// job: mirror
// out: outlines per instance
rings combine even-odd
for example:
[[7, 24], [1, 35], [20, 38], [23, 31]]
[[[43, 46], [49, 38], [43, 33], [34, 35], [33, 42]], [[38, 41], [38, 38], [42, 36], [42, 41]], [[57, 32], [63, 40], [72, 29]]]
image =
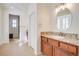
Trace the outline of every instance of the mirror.
[[64, 10], [62, 9], [58, 12], [56, 17], [57, 19], [57, 27], [60, 32], [64, 32], [65, 31], [70, 27], [71, 23], [72, 14], [71, 13], [69, 9], [65, 8]]

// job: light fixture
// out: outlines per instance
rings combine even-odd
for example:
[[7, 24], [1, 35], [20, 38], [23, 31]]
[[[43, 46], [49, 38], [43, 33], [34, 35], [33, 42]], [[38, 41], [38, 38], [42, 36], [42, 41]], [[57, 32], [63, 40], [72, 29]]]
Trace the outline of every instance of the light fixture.
[[64, 10], [65, 8], [65, 6], [63, 5], [59, 7], [61, 8], [60, 9]]
[[60, 9], [58, 8], [56, 8], [56, 12], [59, 12]]
[[56, 8], [56, 12], [60, 12], [58, 11], [63, 10], [67, 7], [65, 7], [65, 3], [61, 3], [61, 5], [60, 6]]

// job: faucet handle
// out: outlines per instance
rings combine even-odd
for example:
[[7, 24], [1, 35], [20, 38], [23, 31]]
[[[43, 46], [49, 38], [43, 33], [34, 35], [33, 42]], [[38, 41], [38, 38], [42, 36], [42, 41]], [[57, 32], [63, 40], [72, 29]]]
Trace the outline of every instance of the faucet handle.
[[62, 32], [60, 32], [60, 36], [64, 36], [64, 33]]

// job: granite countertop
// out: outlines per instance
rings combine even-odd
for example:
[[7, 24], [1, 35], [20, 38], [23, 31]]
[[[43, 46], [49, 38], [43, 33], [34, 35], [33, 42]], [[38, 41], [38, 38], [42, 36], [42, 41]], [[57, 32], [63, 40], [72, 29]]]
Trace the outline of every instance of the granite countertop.
[[55, 41], [56, 40], [68, 43], [78, 46], [79, 46], [79, 40], [77, 39], [71, 39], [64, 37], [51, 35], [43, 35], [41, 36], [47, 37], [52, 39], [52, 37]]

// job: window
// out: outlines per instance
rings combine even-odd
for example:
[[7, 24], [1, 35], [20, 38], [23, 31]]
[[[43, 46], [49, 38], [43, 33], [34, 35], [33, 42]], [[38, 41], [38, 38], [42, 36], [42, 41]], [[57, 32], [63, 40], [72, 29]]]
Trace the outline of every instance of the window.
[[16, 19], [12, 20], [12, 27], [16, 27], [16, 20], [14, 20]]

